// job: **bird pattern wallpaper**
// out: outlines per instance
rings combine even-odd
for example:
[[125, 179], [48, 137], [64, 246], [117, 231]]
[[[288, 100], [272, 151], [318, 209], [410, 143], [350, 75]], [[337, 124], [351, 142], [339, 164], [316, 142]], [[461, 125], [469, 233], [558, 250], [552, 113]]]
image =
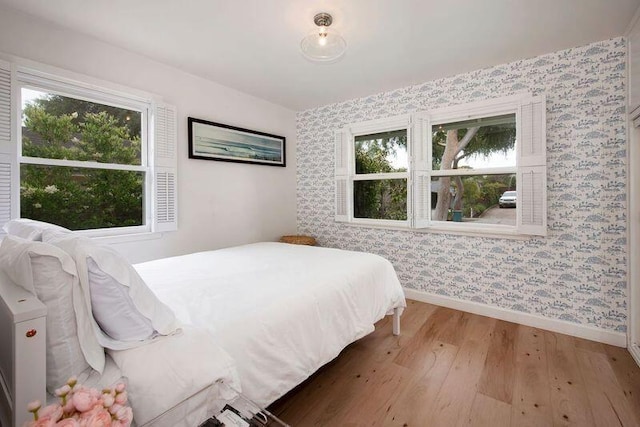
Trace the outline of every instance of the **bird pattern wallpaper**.
[[[627, 204], [626, 39], [617, 38], [583, 46], [304, 111], [297, 113], [297, 211], [298, 233], [313, 235], [322, 246], [376, 253], [392, 261], [403, 287], [430, 294], [463, 300], [622, 333], [626, 331], [627, 303]], [[334, 222], [334, 132], [350, 123], [434, 109], [519, 93], [546, 94], [548, 233], [546, 237], [515, 238], [448, 234], [417, 230], [396, 230], [366, 227]]]

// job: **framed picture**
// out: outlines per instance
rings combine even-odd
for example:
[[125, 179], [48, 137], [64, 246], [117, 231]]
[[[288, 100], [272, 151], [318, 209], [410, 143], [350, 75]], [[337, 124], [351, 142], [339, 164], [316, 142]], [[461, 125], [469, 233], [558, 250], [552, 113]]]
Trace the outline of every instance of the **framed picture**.
[[189, 158], [199, 159], [258, 164], [286, 167], [285, 152], [285, 137], [241, 128], [189, 117], [188, 122], [189, 146]]

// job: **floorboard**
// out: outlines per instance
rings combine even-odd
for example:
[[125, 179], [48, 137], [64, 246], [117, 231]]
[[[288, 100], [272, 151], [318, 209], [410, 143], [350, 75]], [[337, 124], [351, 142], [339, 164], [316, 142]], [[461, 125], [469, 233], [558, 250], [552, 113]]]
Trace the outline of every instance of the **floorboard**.
[[640, 370], [626, 350], [568, 336], [414, 301], [410, 301], [402, 317], [402, 334], [398, 337], [392, 335], [390, 317], [377, 322], [375, 332], [348, 346], [338, 357], [268, 409], [293, 426], [392, 426], [403, 427], [476, 426], [480, 427], [523, 426], [640, 426]]

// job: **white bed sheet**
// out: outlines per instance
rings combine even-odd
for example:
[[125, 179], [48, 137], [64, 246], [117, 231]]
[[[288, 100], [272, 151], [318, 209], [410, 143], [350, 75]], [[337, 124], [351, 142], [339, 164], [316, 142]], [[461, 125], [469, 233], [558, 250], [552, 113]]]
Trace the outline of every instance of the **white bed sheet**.
[[138, 264], [134, 266], [149, 286], [163, 302], [172, 308], [181, 322], [209, 329], [217, 343], [228, 352], [235, 361], [244, 394], [260, 405], [267, 406], [307, 378], [320, 367], [336, 357], [345, 346], [373, 331], [375, 323], [395, 308], [406, 306], [404, 294], [392, 265], [384, 258], [370, 254], [333, 249], [276, 243], [259, 243], [214, 251], [197, 253]]
[[235, 388], [240, 386], [234, 361], [216, 342], [206, 329], [189, 326], [185, 326], [172, 335], [159, 337], [146, 345], [130, 349], [118, 351], [110, 350], [109, 354], [120, 369], [122, 375], [127, 381], [127, 388], [134, 415], [136, 426], [172, 427], [190, 427], [198, 425], [209, 417], [215, 410], [223, 408], [225, 400], [233, 395], [219, 395], [218, 381], [223, 381]]

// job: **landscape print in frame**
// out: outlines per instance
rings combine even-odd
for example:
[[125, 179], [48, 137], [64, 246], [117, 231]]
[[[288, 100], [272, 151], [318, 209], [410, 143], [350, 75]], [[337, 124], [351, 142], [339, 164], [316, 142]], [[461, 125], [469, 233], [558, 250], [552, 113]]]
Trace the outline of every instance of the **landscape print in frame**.
[[285, 137], [270, 134], [189, 117], [188, 122], [189, 144], [189, 158], [268, 165], [286, 167], [285, 153]]

